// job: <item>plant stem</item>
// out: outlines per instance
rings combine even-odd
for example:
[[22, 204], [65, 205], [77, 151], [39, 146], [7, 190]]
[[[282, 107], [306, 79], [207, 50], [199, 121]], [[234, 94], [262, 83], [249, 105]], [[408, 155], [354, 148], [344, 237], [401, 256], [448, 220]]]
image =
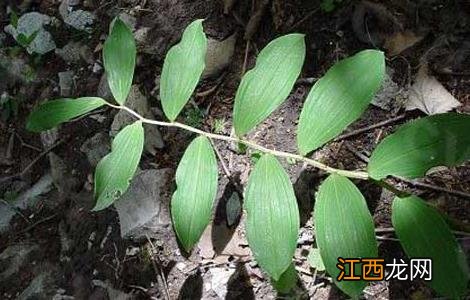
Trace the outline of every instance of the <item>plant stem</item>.
[[201, 135], [205, 136], [211, 139], [221, 140], [229, 142], [241, 143], [253, 149], [279, 157], [288, 158], [304, 162], [307, 164], [322, 170], [328, 173], [341, 175], [346, 177], [364, 180], [368, 180], [369, 178], [367, 172], [359, 171], [353, 171], [338, 169], [328, 166], [320, 162], [297, 154], [285, 152], [267, 148], [257, 144], [254, 142], [237, 137], [217, 134], [206, 132], [188, 125], [176, 122], [167, 122], [148, 119], [142, 116], [133, 110], [125, 106], [115, 105], [107, 103], [108, 106], [125, 111], [134, 116], [144, 123], [167, 127], [174, 127], [179, 128]]

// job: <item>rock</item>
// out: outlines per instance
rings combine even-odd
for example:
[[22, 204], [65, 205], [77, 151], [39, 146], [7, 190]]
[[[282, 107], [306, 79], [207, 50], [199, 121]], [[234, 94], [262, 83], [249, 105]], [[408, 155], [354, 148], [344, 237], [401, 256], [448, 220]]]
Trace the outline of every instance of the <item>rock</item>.
[[10, 223], [16, 213], [16, 211], [15, 207], [11, 205], [7, 205], [6, 203], [2, 202], [0, 202], [0, 233], [3, 233], [8, 231], [9, 229]]
[[41, 140], [42, 143], [45, 149], [47, 149], [51, 147], [58, 141], [59, 137], [59, 132], [57, 128], [54, 128], [49, 130], [41, 132], [40, 136]]
[[6, 248], [0, 255], [0, 262], [2, 267], [2, 271], [0, 274], [0, 281], [4, 281], [8, 279], [12, 276], [17, 275], [20, 269], [28, 262], [29, 258], [33, 256], [39, 250], [39, 246], [36, 244], [23, 242], [23, 243], [11, 245]]
[[18, 208], [23, 210], [34, 205], [38, 202], [40, 196], [47, 193], [52, 189], [53, 185], [53, 179], [51, 173], [47, 173], [41, 177], [31, 188], [24, 192], [20, 194], [16, 200], [15, 199], [14, 205]]
[[310, 243], [314, 241], [314, 235], [311, 229], [301, 228], [299, 234], [298, 240], [297, 243], [301, 245], [303, 245], [307, 243]]
[[236, 271], [235, 269], [217, 268], [212, 268], [211, 267], [210, 272], [212, 276], [211, 281], [211, 286], [212, 290], [216, 293], [220, 300], [221, 299], [225, 299], [225, 297], [227, 293], [227, 284], [230, 278], [234, 273]]
[[50, 33], [44, 29], [44, 26], [50, 24], [52, 20], [49, 16], [35, 12], [31, 12], [23, 15], [18, 19], [18, 23], [16, 28], [12, 25], [5, 26], [5, 31], [10, 34], [18, 41], [18, 38], [22, 35], [24, 38], [28, 38], [35, 34], [36, 36], [26, 48], [29, 54], [33, 53], [44, 54], [53, 50], [57, 47]]
[[72, 71], [66, 71], [64, 72], [59, 72], [58, 75], [59, 79], [60, 95], [63, 97], [68, 97], [72, 96], [74, 88], [74, 72]]
[[84, 153], [85, 153], [91, 166], [95, 168], [100, 160], [111, 151], [111, 142], [109, 137], [110, 136], [103, 132], [99, 132], [92, 137], [86, 140], [83, 144], [80, 149]]
[[135, 31], [137, 22], [137, 20], [135, 17], [128, 14], [124, 12], [123, 12], [119, 14], [119, 18], [132, 30], [130, 31]]
[[109, 299], [121, 300], [134, 299], [131, 295], [115, 289], [109, 281], [104, 282], [100, 280], [93, 280], [92, 282], [94, 286], [96, 286], [105, 289], [107, 292]]
[[205, 78], [216, 75], [226, 67], [227, 67], [231, 60], [234, 53], [236, 41], [236, 32], [224, 40], [220, 41], [215, 39], [209, 38], [207, 43], [206, 64], [202, 77]]
[[[133, 85], [131, 89], [127, 100], [126, 101], [126, 105], [143, 116], [150, 119], [155, 119], [150, 109], [147, 99], [140, 91], [137, 85]], [[161, 149], [165, 146], [160, 132], [157, 126], [149, 124], [144, 124], [145, 136], [145, 142], [144, 147], [146, 151], [153, 155], [156, 154], [157, 149]], [[123, 127], [132, 123], [135, 121], [135, 117], [126, 112], [121, 110], [116, 115], [111, 126], [110, 136], [115, 136]]]
[[67, 15], [64, 19], [64, 22], [69, 25], [78, 30], [83, 30], [87, 31], [92, 29], [88, 28], [93, 24], [94, 20], [94, 15], [91, 13], [87, 11], [81, 10], [76, 10], [78, 11], [73, 11]]
[[141, 171], [134, 177], [128, 190], [114, 205], [118, 213], [121, 227], [121, 236], [124, 238], [134, 237], [135, 238], [145, 237], [145, 234], [151, 229], [153, 230], [164, 227], [169, 226], [171, 221], [169, 210], [168, 201], [169, 195], [165, 194], [168, 192], [168, 185], [171, 181], [169, 176], [173, 173], [171, 169], [160, 169], [158, 170], [153, 169], [149, 170]]
[[23, 59], [14, 57], [10, 57], [4, 54], [5, 53], [0, 49], [0, 78], [3, 78], [0, 81], [0, 94], [5, 90], [7, 86], [12, 85], [18, 82], [27, 83], [34, 79], [35, 73], [34, 71]]
[[68, 43], [62, 48], [54, 51], [60, 57], [67, 63], [78, 63], [81, 59], [88, 63], [93, 63], [93, 54], [88, 46], [81, 43], [81, 42], [72, 41]]
[[55, 295], [58, 288], [56, 276], [54, 275], [54, 271], [55, 267], [48, 265], [41, 267], [42, 272], [37, 275], [30, 283], [26, 289], [19, 295], [18, 299], [51, 299]]
[[[53, 183], [60, 195], [69, 195], [71, 191], [75, 189], [79, 184], [78, 179], [74, 176], [73, 176], [68, 167], [69, 166], [63, 159], [53, 152], [48, 154], [50, 168], [50, 172], [53, 179]], [[64, 198], [59, 196], [59, 199], [46, 199], [45, 203], [49, 209], [54, 209], [62, 203], [58, 200]]]
[[110, 88], [108, 83], [106, 73], [103, 73], [103, 74], [100, 80], [97, 90], [97, 96], [109, 101], [111, 101], [114, 99]]
[[102, 67], [100, 63], [96, 62], [93, 65], [93, 67], [92, 72], [96, 74], [101, 72], [103, 68]]
[[32, 207], [40, 200], [39, 196], [49, 192], [53, 186], [53, 180], [51, 175], [52, 174], [48, 173], [40, 178], [31, 188], [24, 192], [19, 195], [12, 203], [8, 203], [0, 202], [0, 233], [6, 232], [9, 228], [9, 224], [12, 219], [17, 212], [17, 210], [23, 210], [27, 208]]
[[407, 97], [407, 91], [400, 87], [397, 83], [393, 81], [392, 77], [394, 73], [394, 70], [390, 68], [387, 68], [382, 85], [379, 91], [375, 95], [371, 103], [375, 106], [387, 111], [398, 112], [403, 106]]
[[149, 36], [149, 35], [151, 28], [147, 27], [141, 27], [134, 32], [134, 37], [136, 41], [137, 46], [140, 48], [145, 47], [146, 43], [147, 43], [147, 39]]
[[73, 7], [69, 5], [69, 0], [63, 0], [59, 8], [59, 13], [64, 21], [65, 23], [78, 30], [90, 31], [90, 26], [94, 23], [95, 16], [90, 12], [82, 10], [73, 10]]

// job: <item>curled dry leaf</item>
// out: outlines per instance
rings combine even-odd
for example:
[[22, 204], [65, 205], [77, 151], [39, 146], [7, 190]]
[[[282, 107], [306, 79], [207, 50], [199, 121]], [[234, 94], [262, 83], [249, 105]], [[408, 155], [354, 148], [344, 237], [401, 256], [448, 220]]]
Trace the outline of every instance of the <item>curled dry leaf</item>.
[[411, 110], [418, 109], [429, 115], [431, 115], [448, 112], [462, 104], [452, 95], [446, 89], [435, 77], [428, 74], [428, 68], [425, 66], [419, 70], [415, 83], [411, 86], [408, 101], [405, 106], [407, 110]]

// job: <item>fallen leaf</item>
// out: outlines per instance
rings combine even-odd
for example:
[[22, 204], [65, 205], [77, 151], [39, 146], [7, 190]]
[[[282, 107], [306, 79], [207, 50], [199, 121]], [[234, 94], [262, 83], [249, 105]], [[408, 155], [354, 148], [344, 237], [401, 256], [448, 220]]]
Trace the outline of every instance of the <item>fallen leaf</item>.
[[239, 230], [233, 230], [229, 228], [224, 224], [209, 224], [203, 234], [198, 244], [199, 252], [200, 256], [205, 260], [218, 264], [228, 263], [231, 256], [235, 257], [237, 260], [241, 261], [250, 258], [251, 252], [248, 246], [246, 238], [243, 236]]
[[449, 93], [443, 85], [433, 76], [428, 75], [427, 66], [422, 66], [419, 71], [414, 84], [411, 86], [408, 101], [405, 106], [407, 110], [419, 109], [428, 115], [431, 115], [448, 112], [462, 104], [455, 99], [453, 95]]
[[399, 54], [408, 48], [413, 46], [424, 38], [424, 36], [416, 35], [413, 31], [409, 30], [400, 31], [386, 38], [384, 45], [384, 47], [387, 51], [389, 55], [394, 56]]

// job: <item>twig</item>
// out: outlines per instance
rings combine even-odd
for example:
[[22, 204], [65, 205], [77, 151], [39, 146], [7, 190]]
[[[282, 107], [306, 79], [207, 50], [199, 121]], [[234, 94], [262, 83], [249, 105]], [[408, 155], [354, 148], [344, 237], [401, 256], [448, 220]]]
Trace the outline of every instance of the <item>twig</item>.
[[211, 143], [216, 154], [222, 166], [222, 168], [224, 172], [229, 179], [232, 179], [231, 173], [227, 167], [217, 147], [212, 139], [210, 139]]
[[188, 125], [176, 122], [167, 122], [148, 119], [143, 117], [128, 107], [115, 105], [107, 103], [108, 106], [126, 111], [134, 116], [144, 123], [167, 127], [174, 127], [179, 128], [198, 134], [205, 136], [211, 139], [223, 140], [224, 141], [244, 144], [246, 146], [264, 153], [268, 153], [278, 157], [288, 158], [304, 162], [307, 164], [322, 170], [328, 173], [332, 173], [351, 178], [366, 180], [370, 178], [367, 173], [362, 171], [352, 171], [333, 168], [326, 165], [318, 161], [296, 154], [266, 148], [251, 141], [240, 138], [206, 132]]
[[15, 135], [20, 142], [22, 146], [26, 147], [38, 152], [42, 152], [42, 149], [39, 148], [29, 144], [25, 142], [21, 136], [22, 135], [20, 135], [16, 132], [15, 131]]
[[336, 141], [342, 140], [359, 134], [360, 134], [371, 130], [377, 128], [396, 122], [405, 118], [407, 114], [403, 114], [398, 116], [391, 119], [380, 122], [372, 125], [355, 130], [352, 131], [345, 134], [341, 135], [334, 140]]
[[244, 59], [242, 70], [241, 76], [243, 76], [245, 74], [247, 66], [248, 61], [248, 57], [249, 51], [250, 42], [251, 41], [247, 40], [246, 45]]
[[409, 184], [416, 187], [428, 189], [446, 193], [470, 199], [470, 194], [463, 191], [456, 190], [452, 190], [447, 188], [441, 187], [431, 184], [424, 183], [413, 180], [410, 180], [402, 177], [396, 176], [394, 177], [399, 180]]
[[[375, 233], [394, 233], [395, 231], [395, 229], [391, 227], [386, 227], [388, 228], [377, 228], [375, 229]], [[460, 235], [466, 237], [470, 237], [470, 232], [468, 232], [452, 230], [452, 233], [455, 235]]]
[[210, 95], [215, 92], [222, 82], [224, 77], [225, 77], [225, 74], [223, 74], [218, 81], [214, 86], [206, 90], [196, 93], [196, 97], [200, 97], [201, 98], [206, 97]]
[[31, 168], [45, 156], [51, 151], [58, 146], [63, 143], [63, 140], [57, 142], [37, 156], [24, 170], [19, 173], [0, 179], [0, 184], [4, 183], [17, 178], [20, 178], [27, 174]]
[[[443, 192], [454, 195], [470, 199], [470, 194], [463, 191], [456, 190], [452, 190], [447, 188], [441, 187], [431, 184], [424, 183], [413, 180], [408, 179], [400, 176], [390, 176], [395, 179], [419, 188], [423, 188], [436, 191]], [[390, 184], [384, 180], [377, 181], [373, 179], [373, 182], [386, 189], [401, 197], [409, 196], [410, 194], [409, 192], [398, 190], [394, 185]], [[370, 159], [358, 152], [349, 145], [346, 145], [346, 148], [363, 161], [367, 163]]]
[[27, 227], [23, 230], [18, 233], [21, 234], [29, 231], [40, 224], [41, 224], [50, 220], [56, 217], [57, 215], [58, 214], [54, 214], [38, 221]]
[[8, 207], [23, 218], [27, 223], [31, 223], [31, 221], [21, 212], [19, 208], [13, 205], [7, 201], [3, 199], [0, 199], [0, 202], [4, 203], [4, 205], [8, 206]]
[[292, 31], [292, 30], [297, 28], [299, 25], [303, 23], [311, 17], [317, 12], [319, 11], [319, 8], [316, 8], [310, 12], [300, 20], [289, 28], [288, 27], [287, 32]]
[[[148, 236], [146, 234], [146, 238], [150, 245], [152, 249], [151, 248], [152, 256], [152, 263], [155, 270], [161, 279], [165, 294], [167, 300], [171, 300], [168, 287], [165, 276], [160, 266], [161, 266], [161, 262], [159, 258], [155, 254], [157, 253], [156, 248]], [[157, 261], [158, 265], [154, 262]]]

